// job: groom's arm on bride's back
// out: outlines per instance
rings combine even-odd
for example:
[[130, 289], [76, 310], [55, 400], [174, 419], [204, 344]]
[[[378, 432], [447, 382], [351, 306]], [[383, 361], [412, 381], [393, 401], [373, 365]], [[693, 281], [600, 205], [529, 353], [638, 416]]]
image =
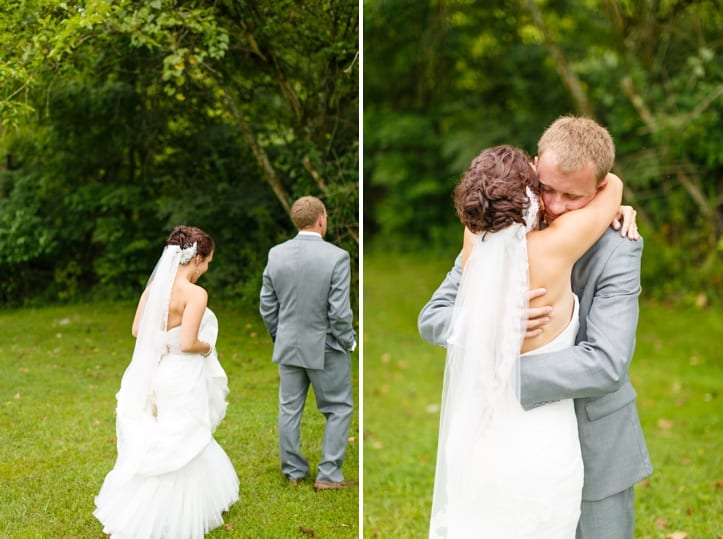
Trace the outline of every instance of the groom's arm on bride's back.
[[421, 336], [425, 341], [438, 346], [446, 347], [446, 342], [449, 332], [454, 304], [461, 279], [462, 267], [462, 253], [460, 252], [453, 266], [425, 306], [422, 309], [418, 317], [418, 329]]
[[[418, 329], [421, 336], [425, 341], [438, 346], [446, 347], [446, 340], [449, 334], [452, 315], [458, 289], [460, 284], [462, 271], [462, 252], [457, 257], [453, 266], [435, 292], [432, 297], [422, 309], [418, 317]], [[549, 321], [549, 314], [551, 309], [548, 305], [530, 309], [527, 327], [527, 337], [534, 337], [542, 331], [542, 327]], [[544, 288], [530, 291], [529, 299], [545, 294]]]
[[643, 245], [641, 240], [631, 241], [611, 232], [607, 232], [607, 248], [599, 248], [593, 257], [605, 260], [597, 261], [592, 257], [584, 262], [589, 265], [601, 264], [600, 271], [593, 275], [587, 274], [588, 281], [585, 286], [594, 286], [594, 295], [587, 311], [581, 310], [581, 323], [584, 322], [584, 334], [578, 334], [577, 345], [560, 351], [530, 356], [521, 360], [521, 402], [524, 408], [528, 409], [545, 402], [571, 398], [599, 397], [614, 392], [629, 380], [628, 370], [633, 356], [639, 311], [638, 300], [641, 291], [640, 280], [640, 269]]

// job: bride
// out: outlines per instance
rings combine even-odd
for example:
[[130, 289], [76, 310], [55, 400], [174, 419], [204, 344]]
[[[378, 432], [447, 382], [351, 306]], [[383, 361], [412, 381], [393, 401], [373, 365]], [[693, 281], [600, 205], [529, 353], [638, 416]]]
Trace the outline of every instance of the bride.
[[195, 283], [206, 272], [213, 257], [214, 243], [210, 236], [198, 228], [179, 226], [171, 232], [164, 250], [139, 301], [132, 329], [136, 342], [132, 358], [123, 376], [117, 398], [116, 423], [118, 456], [114, 467], [108, 474], [95, 501], [96, 507], [94, 514], [104, 526], [104, 532], [114, 538], [133, 539], [181, 539], [202, 538], [206, 532], [224, 523], [222, 515], [238, 498], [238, 478], [228, 457], [211, 435], [226, 412], [227, 377], [217, 358], [214, 347], [218, 331], [217, 318], [207, 307], [207, 292]]
[[[602, 181], [595, 197], [584, 208], [563, 214], [542, 230], [537, 229], [541, 185], [527, 154], [508, 145], [485, 149], [472, 163], [454, 192], [458, 215], [465, 226], [462, 279], [454, 307], [444, 380], [436, 472], [429, 538], [497, 538], [574, 539], [579, 516], [583, 481], [583, 466], [572, 399], [548, 403], [525, 413], [519, 402], [519, 358], [574, 345], [578, 326], [578, 301], [570, 286], [572, 265], [601, 236], [617, 214], [622, 194], [622, 182], [611, 173]], [[553, 304], [553, 315], [544, 334], [524, 340], [527, 318], [527, 290], [544, 285], [548, 290], [545, 301]]]

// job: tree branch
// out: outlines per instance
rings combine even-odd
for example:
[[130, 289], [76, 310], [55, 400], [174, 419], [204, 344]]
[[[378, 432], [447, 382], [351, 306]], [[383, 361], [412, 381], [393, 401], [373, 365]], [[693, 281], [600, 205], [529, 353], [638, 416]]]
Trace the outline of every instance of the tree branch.
[[[697, 206], [702, 215], [707, 219], [715, 218], [715, 208], [713, 201], [709, 202], [702, 189], [700, 178], [690, 176], [682, 164], [678, 163], [673, 165], [677, 179]], [[641, 95], [635, 92], [632, 81], [628, 76], [621, 81], [622, 90], [628, 97], [644, 123], [652, 135], [656, 135], [659, 130], [658, 124]], [[723, 86], [719, 86], [717, 90], [705, 99], [687, 116], [691, 119], [703, 112], [715, 99], [723, 93]], [[661, 158], [665, 159], [668, 155], [669, 151], [665, 145], [660, 145]], [[716, 235], [720, 235], [723, 224], [715, 223]]]
[[544, 44], [548, 51], [555, 61], [555, 67], [562, 80], [563, 83], [570, 93], [578, 113], [594, 120], [595, 116], [594, 111], [582, 87], [582, 84], [572, 68], [566, 56], [558, 44], [553, 38], [545, 22], [541, 12], [534, 0], [527, 0], [526, 4], [535, 25], [544, 37]]
[[240, 113], [228, 90], [229, 89], [223, 88], [228, 106], [231, 111], [234, 118], [237, 123], [244, 138], [251, 149], [269, 185], [287, 214], [290, 215], [290, 208], [291, 198], [287, 192], [281, 180], [278, 176], [265, 151], [259, 142], [252, 128]]
[[304, 167], [309, 173], [315, 181], [320, 190], [325, 194], [328, 194], [328, 188], [321, 177], [321, 175], [312, 167], [309, 157], [304, 157], [302, 162]]

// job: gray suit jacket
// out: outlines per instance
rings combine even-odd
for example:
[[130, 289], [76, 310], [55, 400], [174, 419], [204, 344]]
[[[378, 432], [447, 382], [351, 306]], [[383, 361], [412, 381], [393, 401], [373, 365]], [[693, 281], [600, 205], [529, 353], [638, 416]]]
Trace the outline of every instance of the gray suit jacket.
[[[574, 265], [572, 277], [573, 290], [580, 299], [580, 326], [575, 346], [562, 351], [538, 355], [521, 361], [521, 401], [524, 408], [529, 409], [547, 402], [570, 398], [574, 399], [585, 471], [583, 499], [587, 501], [599, 500], [627, 489], [651, 473], [652, 468], [635, 405], [636, 394], [631, 384], [628, 372], [635, 346], [635, 334], [638, 318], [638, 297], [640, 293], [640, 267], [643, 245], [642, 239], [634, 242], [620, 236], [619, 232], [609, 229]], [[445, 347], [453, 307], [461, 275], [461, 261], [459, 256], [453, 268], [419, 315], [418, 325], [421, 336], [430, 343]]]
[[327, 347], [342, 352], [347, 352], [354, 346], [355, 340], [349, 296], [350, 288], [350, 254], [315, 235], [301, 234], [272, 248], [269, 252], [260, 295], [260, 313], [274, 342], [273, 362], [277, 363], [314, 369], [324, 369], [324, 355]]

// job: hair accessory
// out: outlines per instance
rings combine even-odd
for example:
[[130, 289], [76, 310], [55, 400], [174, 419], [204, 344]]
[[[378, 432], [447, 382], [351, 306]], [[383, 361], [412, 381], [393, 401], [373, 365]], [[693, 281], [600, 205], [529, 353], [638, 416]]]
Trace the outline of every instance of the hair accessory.
[[181, 249], [181, 255], [180, 253], [179, 263], [182, 265], [188, 264], [197, 253], [197, 242], [194, 242], [192, 246]]
[[538, 223], [537, 218], [539, 210], [539, 199], [530, 189], [528, 185], [525, 190], [529, 200], [529, 207], [523, 211], [523, 218], [525, 222], [525, 234], [537, 228]]

